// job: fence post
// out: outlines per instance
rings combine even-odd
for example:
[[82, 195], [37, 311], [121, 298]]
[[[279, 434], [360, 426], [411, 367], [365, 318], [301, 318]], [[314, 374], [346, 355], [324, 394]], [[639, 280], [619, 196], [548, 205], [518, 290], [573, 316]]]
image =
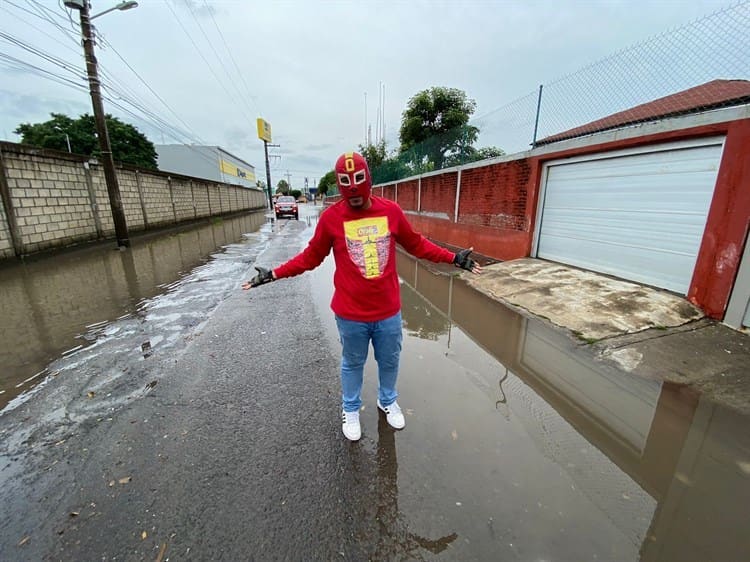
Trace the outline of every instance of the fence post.
[[532, 144], [531, 143], [532, 149], [536, 147], [536, 142], [540, 112], [540, 110], [542, 95], [543, 85], [540, 84], [539, 89], [537, 108], [536, 113], [534, 130]]
[[212, 218], [213, 214], [211, 206], [211, 201], [209, 185], [210, 184], [206, 183], [206, 189], [208, 205], [208, 212], [209, 210], [208, 216]]
[[16, 219], [4, 163], [2, 150], [0, 150], [0, 196], [5, 212], [9, 232], [15, 255], [19, 256], [23, 255], [23, 244], [20, 231]]
[[459, 208], [459, 204], [461, 185], [461, 180], [462, 170], [459, 168], [457, 176], [457, 181], [455, 201], [454, 216], [454, 222], [457, 223], [458, 221]]
[[148, 228], [148, 220], [146, 207], [144, 198], [142, 185], [139, 171], [137, 169], [135, 173], [136, 177], [136, 184], [138, 192], [143, 217], [144, 225], [144, 230]]
[[197, 217], [197, 209], [194, 190], [194, 181], [190, 179], [190, 184], [191, 196], [194, 213], [194, 219], [198, 218]]
[[177, 218], [175, 202], [174, 198], [172, 182], [171, 177], [167, 176], [167, 181], [170, 197], [171, 203], [173, 211], [174, 223], [177, 223]]
[[418, 179], [417, 208], [417, 212], [421, 214], [421, 175]]
[[398, 182], [395, 182], [394, 187], [394, 200], [397, 204], [398, 202]]
[[96, 195], [91, 176], [90, 167], [88, 162], [84, 162], [83, 164], [85, 180], [89, 196], [89, 198], [92, 214], [95, 224], [96, 234], [97, 232], [97, 238], [103, 238], [103, 230], [99, 213], [99, 208], [96, 199]]

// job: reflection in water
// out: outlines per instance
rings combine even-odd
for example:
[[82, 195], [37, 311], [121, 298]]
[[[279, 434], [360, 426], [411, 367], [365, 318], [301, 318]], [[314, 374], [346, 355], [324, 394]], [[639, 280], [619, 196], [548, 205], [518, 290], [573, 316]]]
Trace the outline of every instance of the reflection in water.
[[423, 298], [411, 291], [402, 291], [402, 314], [403, 324], [406, 329], [408, 334], [419, 338], [437, 341], [439, 336], [448, 333], [450, 327], [450, 323], [447, 317], [438, 311]]
[[29, 384], [42, 379], [46, 365], [67, 350], [74, 350], [105, 327], [106, 322], [136, 311], [138, 303], [164, 291], [184, 274], [208, 259], [211, 254], [223, 246], [242, 239], [243, 234], [256, 231], [266, 222], [264, 212], [215, 221], [188, 229], [159, 234], [149, 234], [132, 239], [132, 247], [126, 252], [100, 246], [79, 249], [51, 256], [4, 264], [0, 270], [0, 362], [3, 366], [0, 376], [0, 407], [29, 386], [23, 382], [37, 375]]
[[[616, 559], [701, 561], [706, 560], [746, 560], [750, 551], [746, 506], [750, 504], [750, 436], [748, 418], [703, 398], [683, 386], [642, 379], [597, 360], [566, 335], [541, 322], [523, 317], [450, 276], [434, 274], [407, 256], [399, 254], [399, 274], [410, 286], [402, 286], [405, 323], [412, 334], [440, 335], [440, 324], [432, 319], [441, 315], [448, 333], [441, 343], [448, 346], [447, 356], [457, 366], [465, 367], [466, 381], [480, 389], [506, 421], [505, 434], [518, 425], [577, 491], [565, 493], [560, 489], [559, 498], [578, 501], [581, 494], [586, 500], [590, 516], [608, 521], [637, 550], [630, 552], [626, 544], [609, 555]], [[450, 342], [465, 334], [502, 364], [482, 371], [477, 364], [476, 350]], [[521, 452], [520, 441], [512, 459], [503, 459], [503, 473], [536, 471]], [[558, 556], [572, 555], [576, 548], [561, 538], [556, 543]], [[535, 481], [532, 496], [550, 490], [551, 482]], [[554, 531], [538, 519], [537, 537]], [[495, 455], [492, 449], [480, 449], [477, 441], [474, 450], [490, 459]], [[491, 553], [491, 543], [474, 547], [483, 556]], [[561, 513], [573, 509], [572, 503], [561, 502]], [[595, 541], [590, 531], [577, 538]], [[546, 549], [549, 539], [539, 541], [538, 549]], [[485, 413], [480, 403], [466, 406]], [[415, 305], [422, 295], [431, 304]], [[485, 419], [465, 411], [477, 423]], [[433, 386], [432, 402], [441, 399]], [[517, 527], [513, 532], [526, 535], [527, 530]], [[484, 431], [491, 431], [492, 425], [484, 422]], [[431, 308], [429, 316], [422, 312], [426, 305]], [[533, 544], [528, 537], [525, 546]]]
[[395, 442], [395, 430], [388, 425], [384, 414], [378, 413], [377, 470], [377, 488], [378, 500], [376, 516], [378, 528], [378, 539], [374, 555], [374, 560], [391, 560], [408, 555], [410, 559], [421, 559], [420, 549], [424, 549], [433, 554], [440, 554], [457, 538], [456, 532], [436, 539], [429, 539], [410, 532], [408, 526], [399, 510], [397, 477], [398, 469]]

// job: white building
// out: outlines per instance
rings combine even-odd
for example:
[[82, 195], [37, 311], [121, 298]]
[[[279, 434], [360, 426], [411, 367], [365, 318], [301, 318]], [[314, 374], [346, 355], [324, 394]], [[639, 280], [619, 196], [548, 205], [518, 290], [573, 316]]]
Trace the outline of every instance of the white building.
[[155, 145], [158, 158], [158, 168], [162, 171], [248, 187], [256, 187], [255, 167], [217, 146], [204, 146], [177, 144], [171, 145]]

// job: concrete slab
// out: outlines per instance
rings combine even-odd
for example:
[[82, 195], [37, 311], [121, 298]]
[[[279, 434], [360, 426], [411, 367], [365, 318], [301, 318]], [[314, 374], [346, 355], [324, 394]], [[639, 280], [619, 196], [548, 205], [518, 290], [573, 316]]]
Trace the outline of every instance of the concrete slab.
[[482, 276], [465, 276], [471, 286], [493, 298], [547, 319], [555, 325], [569, 329], [583, 341], [591, 342], [625, 334], [637, 333], [651, 328], [664, 329], [678, 326], [703, 318], [703, 313], [685, 299], [668, 292], [559, 264], [531, 258], [524, 258], [485, 266]]
[[474, 288], [530, 317], [543, 318], [568, 332], [601, 361], [614, 363], [620, 369], [634, 375], [684, 386], [737, 411], [750, 415], [750, 338], [747, 333], [735, 330], [704, 316], [702, 312], [682, 297], [660, 290], [559, 264], [531, 258], [525, 258], [485, 266], [481, 276], [463, 275], [464, 279]]

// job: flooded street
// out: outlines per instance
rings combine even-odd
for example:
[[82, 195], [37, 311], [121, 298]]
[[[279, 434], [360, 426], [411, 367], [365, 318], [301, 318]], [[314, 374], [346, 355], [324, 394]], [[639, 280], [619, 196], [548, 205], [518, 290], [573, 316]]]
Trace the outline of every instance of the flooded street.
[[[750, 419], [676, 385], [639, 378], [595, 359], [580, 342], [538, 320], [525, 318], [470, 288], [449, 268], [425, 267], [405, 254], [399, 254], [405, 336], [399, 386], [400, 402], [407, 415], [407, 429], [392, 436], [373, 406], [377, 396], [377, 369], [372, 359], [368, 362], [363, 397], [363, 443], [392, 481], [383, 493], [382, 503], [391, 506], [393, 524], [421, 530], [411, 546], [434, 540], [450, 541], [453, 554], [445, 559], [468, 560], [615, 560], [668, 561], [745, 560], [750, 554], [746, 507], [750, 502]], [[317, 294], [324, 294], [331, 271], [315, 272]], [[328, 323], [329, 338], [336, 339], [334, 324]], [[330, 292], [320, 300], [328, 303]]]
[[47, 375], [46, 366], [61, 354], [86, 347], [107, 329], [110, 322], [125, 315], [135, 315], [144, 301], [175, 288], [176, 283], [227, 245], [243, 241], [243, 234], [257, 232], [268, 220], [262, 212], [253, 214], [216, 220], [210, 223], [167, 232], [134, 237], [130, 251], [116, 251], [109, 242], [92, 247], [75, 249], [50, 257], [32, 257], [23, 262], [11, 261], [0, 266], [0, 350], [0, 409], [18, 394], [32, 387]]
[[[333, 261], [330, 255], [316, 271], [242, 293], [238, 284], [257, 265], [274, 266], [295, 254], [311, 234], [318, 208], [302, 206], [302, 221], [267, 223], [262, 213], [134, 244], [131, 261], [116, 251], [80, 253], [63, 268], [43, 259], [2, 278], [4, 317], [3, 363], [15, 365], [13, 377], [3, 378], [4, 400], [39, 380], [47, 383], [12, 401], [0, 417], [0, 500], [12, 516], [0, 523], [0, 560], [156, 559], [160, 552], [177, 559], [624, 561], [748, 560], [747, 507], [750, 503], [750, 419], [682, 387], [632, 375], [597, 357], [587, 345], [540, 320], [524, 317], [467, 286], [452, 266], [427, 266], [399, 252], [404, 328], [399, 391], [407, 426], [394, 432], [376, 410], [377, 368], [371, 357], [366, 366], [360, 442], [350, 443], [341, 436], [338, 368], [340, 346], [330, 305]], [[44, 374], [25, 385], [19, 371]]]

